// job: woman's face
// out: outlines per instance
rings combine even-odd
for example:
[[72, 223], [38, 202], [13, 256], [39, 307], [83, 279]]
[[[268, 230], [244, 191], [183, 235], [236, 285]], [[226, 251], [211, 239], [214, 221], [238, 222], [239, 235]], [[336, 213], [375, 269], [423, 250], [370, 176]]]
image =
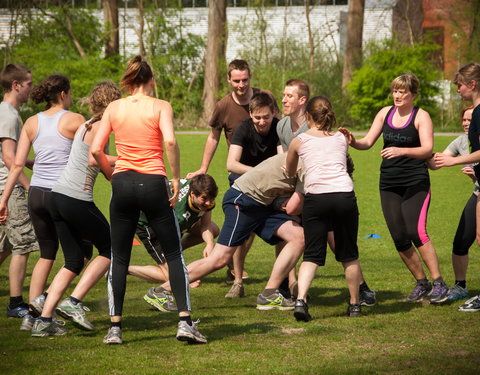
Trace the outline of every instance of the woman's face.
[[470, 110], [465, 111], [463, 115], [462, 121], [462, 125], [465, 134], [468, 134], [468, 130], [471, 122], [472, 117], [473, 109], [468, 109]]
[[459, 93], [462, 99], [466, 101], [472, 101], [473, 90], [470, 84], [467, 84], [462, 82], [458, 82], [457, 85], [457, 93]]
[[398, 89], [393, 89], [392, 94], [394, 105], [397, 107], [409, 106], [413, 105], [413, 101], [415, 97], [416, 96], [409, 91], [405, 89], [396, 88]]

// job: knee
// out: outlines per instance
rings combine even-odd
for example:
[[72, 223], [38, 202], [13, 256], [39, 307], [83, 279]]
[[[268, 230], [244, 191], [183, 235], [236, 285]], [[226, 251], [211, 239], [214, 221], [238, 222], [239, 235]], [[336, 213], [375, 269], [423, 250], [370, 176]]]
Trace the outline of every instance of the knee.
[[85, 263], [83, 258], [79, 259], [65, 259], [65, 263], [64, 268], [78, 275], [80, 274], [83, 268]]
[[230, 259], [229, 257], [225, 255], [220, 255], [222, 256], [218, 256], [213, 259], [213, 268], [216, 270], [218, 270], [224, 267], [229, 263]]

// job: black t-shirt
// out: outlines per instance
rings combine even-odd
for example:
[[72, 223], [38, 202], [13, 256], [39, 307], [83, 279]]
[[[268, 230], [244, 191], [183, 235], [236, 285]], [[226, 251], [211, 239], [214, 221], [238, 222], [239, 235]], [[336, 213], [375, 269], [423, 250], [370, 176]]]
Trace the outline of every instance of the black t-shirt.
[[[423, 183], [429, 184], [429, 176], [425, 160], [406, 157], [398, 157], [390, 159], [383, 159], [380, 170], [380, 189], [385, 190], [390, 188], [414, 186]], [[394, 105], [386, 115], [382, 130], [384, 142], [384, 149], [390, 147], [403, 147], [407, 148], [420, 147], [421, 145], [418, 131], [414, 125], [416, 116], [418, 112], [418, 107], [414, 107], [411, 117], [404, 126], [400, 128], [396, 128], [391, 125], [391, 119], [393, 116]]]
[[[472, 153], [476, 151], [480, 150], [480, 104], [474, 108], [472, 113], [472, 117], [468, 133], [468, 137], [470, 145], [470, 152]], [[480, 163], [474, 166], [474, 171], [477, 178], [480, 179]]]
[[269, 132], [265, 135], [260, 135], [255, 129], [251, 118], [244, 121], [235, 128], [232, 138], [231, 145], [238, 145], [243, 148], [240, 163], [253, 167], [272, 156], [277, 154], [277, 147], [279, 144], [279, 140], [276, 129], [278, 119], [274, 118]]

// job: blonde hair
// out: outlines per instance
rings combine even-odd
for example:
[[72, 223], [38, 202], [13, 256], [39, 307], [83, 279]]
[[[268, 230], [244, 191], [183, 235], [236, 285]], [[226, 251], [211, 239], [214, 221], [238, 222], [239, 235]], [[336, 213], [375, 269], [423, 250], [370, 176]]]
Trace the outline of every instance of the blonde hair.
[[420, 85], [420, 83], [418, 79], [415, 75], [411, 73], [407, 73], [399, 76], [394, 79], [391, 83], [391, 89], [392, 91], [397, 89], [406, 90], [415, 95], [418, 94], [418, 89]]
[[325, 132], [329, 132], [335, 126], [336, 122], [336, 117], [332, 107], [331, 103], [327, 97], [321, 96], [316, 96], [308, 101], [306, 108], [306, 112], [310, 117], [314, 123], [316, 128]]
[[90, 95], [87, 100], [91, 114], [92, 114], [92, 118], [86, 126], [87, 129], [90, 129], [92, 124], [101, 119], [105, 110], [109, 103], [116, 100], [121, 98], [121, 92], [113, 82], [109, 81], [105, 81], [96, 85], [93, 89]]

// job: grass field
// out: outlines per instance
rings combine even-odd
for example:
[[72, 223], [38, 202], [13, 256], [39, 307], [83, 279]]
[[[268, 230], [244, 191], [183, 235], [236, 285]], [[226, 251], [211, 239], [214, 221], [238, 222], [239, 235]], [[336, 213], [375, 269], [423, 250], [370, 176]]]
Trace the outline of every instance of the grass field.
[[[67, 322], [68, 335], [62, 337], [48, 338], [32, 338], [27, 332], [19, 331], [20, 319], [6, 319], [4, 311], [0, 318], [0, 374], [255, 374], [480, 374], [480, 313], [457, 312], [458, 302], [439, 306], [407, 303], [401, 299], [413, 289], [414, 281], [396, 253], [384, 222], [379, 203], [378, 182], [381, 141], [373, 150], [359, 152], [351, 149], [356, 168], [354, 182], [360, 210], [359, 246], [361, 263], [368, 285], [377, 292], [378, 305], [364, 309], [365, 316], [356, 319], [344, 317], [348, 295], [341, 266], [329, 254], [326, 266], [320, 269], [311, 289], [311, 310], [314, 320], [308, 323], [296, 323], [291, 312], [269, 311], [261, 312], [254, 309], [256, 296], [263, 288], [269, 275], [274, 257], [274, 250], [257, 238], [247, 259], [246, 267], [251, 276], [246, 282], [246, 297], [228, 301], [223, 297], [229, 288], [224, 282], [225, 271], [221, 270], [205, 278], [201, 287], [191, 291], [194, 318], [201, 318], [200, 330], [209, 338], [209, 344], [201, 346], [184, 345], [175, 339], [177, 316], [151, 310], [142, 298], [151, 284], [130, 277], [125, 301], [123, 330], [124, 346], [106, 346], [101, 341], [110, 323], [107, 314], [106, 285], [103, 279], [83, 301], [92, 310], [88, 315], [97, 328], [91, 333], [78, 330]], [[460, 173], [460, 166], [431, 172], [432, 192], [429, 220], [429, 234], [438, 252], [444, 278], [450, 285], [453, 281], [451, 262], [451, 245], [461, 211], [472, 190], [472, 183]], [[179, 134], [183, 175], [198, 168], [206, 135]], [[480, 292], [480, 259], [478, 245], [474, 244], [467, 278], [471, 296]], [[217, 179], [221, 196], [227, 189], [225, 166], [226, 153], [223, 141], [209, 172]], [[96, 188], [96, 202], [106, 215], [110, 196], [110, 186], [100, 175]], [[0, 268], [0, 305], [3, 310], [8, 302], [7, 263]], [[153, 264], [141, 245], [133, 249], [132, 264]], [[441, 151], [455, 137], [438, 136], [434, 150]], [[201, 256], [201, 246], [185, 252], [188, 262]], [[213, 219], [221, 226], [223, 218], [219, 196]], [[28, 286], [31, 269], [39, 255], [33, 255], [29, 263]], [[381, 239], [363, 238], [370, 233], [377, 233]], [[57, 269], [62, 263], [61, 251], [56, 264]]]

